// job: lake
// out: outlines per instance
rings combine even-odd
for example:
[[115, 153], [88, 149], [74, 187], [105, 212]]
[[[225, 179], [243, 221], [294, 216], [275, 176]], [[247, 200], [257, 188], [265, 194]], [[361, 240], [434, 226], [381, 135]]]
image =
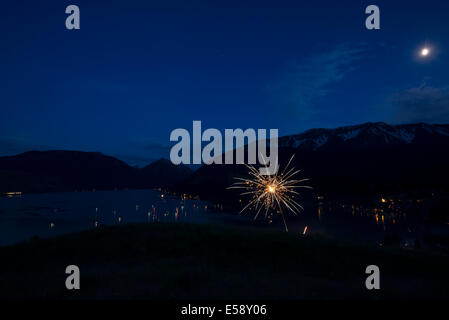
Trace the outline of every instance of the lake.
[[153, 190], [122, 190], [120, 191], [68, 192], [37, 194], [7, 195], [0, 198], [0, 245], [5, 245], [25, 240], [34, 236], [45, 237], [93, 228], [101, 226], [134, 222], [174, 222], [178, 221], [201, 222], [207, 222], [206, 210], [209, 203], [207, 202], [188, 199], [172, 196]]
[[[242, 215], [225, 213], [214, 203], [165, 194], [155, 190], [121, 190], [119, 191], [69, 192], [38, 194], [11, 194], [0, 197], [0, 242], [2, 246], [19, 242], [35, 236], [46, 237], [108, 225], [128, 223], [181, 222], [204, 223], [235, 224], [263, 228], [273, 228], [283, 232], [284, 228], [281, 218], [277, 215], [271, 220], [262, 219], [262, 213], [256, 222], [251, 212]], [[392, 199], [383, 199], [373, 204], [355, 204], [348, 200], [331, 200], [321, 197], [304, 203], [305, 210], [297, 216], [286, 215], [289, 232], [300, 235], [317, 233], [344, 240], [381, 244], [386, 235], [398, 234], [402, 247], [413, 246], [416, 238], [435, 230], [447, 237], [449, 233], [449, 224], [430, 228], [424, 225], [415, 204], [401, 203]]]

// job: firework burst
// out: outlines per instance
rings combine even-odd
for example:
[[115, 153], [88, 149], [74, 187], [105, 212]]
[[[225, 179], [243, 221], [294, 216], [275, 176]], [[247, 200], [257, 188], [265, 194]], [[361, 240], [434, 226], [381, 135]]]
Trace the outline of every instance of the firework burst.
[[279, 213], [282, 217], [286, 231], [288, 232], [288, 228], [285, 219], [284, 210], [296, 215], [304, 208], [295, 199], [299, 194], [296, 190], [300, 188], [311, 189], [313, 188], [302, 184], [310, 179], [295, 179], [295, 176], [302, 170], [297, 170], [290, 166], [294, 156], [292, 156], [283, 170], [273, 175], [261, 175], [258, 169], [253, 166], [245, 165], [249, 170], [250, 178], [234, 178], [238, 181], [227, 189], [240, 189], [245, 190], [240, 195], [248, 195], [251, 197], [249, 201], [240, 212], [241, 213], [247, 209], [252, 209], [256, 211], [255, 220], [264, 208], [266, 218], [274, 213]]

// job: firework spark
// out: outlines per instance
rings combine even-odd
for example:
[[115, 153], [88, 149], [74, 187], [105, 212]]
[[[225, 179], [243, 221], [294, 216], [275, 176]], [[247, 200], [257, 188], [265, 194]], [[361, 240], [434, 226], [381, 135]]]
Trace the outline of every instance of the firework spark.
[[250, 177], [246, 179], [242, 178], [234, 178], [238, 181], [227, 189], [242, 189], [245, 191], [240, 195], [247, 195], [251, 196], [250, 200], [240, 212], [241, 213], [247, 209], [254, 209], [256, 212], [254, 219], [256, 219], [261, 211], [265, 209], [265, 218], [273, 214], [273, 211], [278, 213], [282, 216], [285, 228], [288, 233], [288, 229], [284, 214], [284, 209], [296, 215], [304, 208], [294, 199], [300, 194], [295, 190], [301, 188], [312, 189], [311, 187], [301, 184], [310, 179], [302, 179], [298, 180], [293, 178], [302, 170], [297, 170], [293, 167], [289, 168], [294, 156], [292, 156], [284, 169], [281, 173], [277, 173], [273, 175], [261, 175], [258, 169], [253, 166], [245, 165], [249, 170]]

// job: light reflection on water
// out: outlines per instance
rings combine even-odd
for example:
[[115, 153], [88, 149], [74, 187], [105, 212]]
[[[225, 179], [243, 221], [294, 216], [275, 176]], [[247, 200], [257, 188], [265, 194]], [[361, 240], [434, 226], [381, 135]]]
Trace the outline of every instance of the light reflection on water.
[[[204, 201], [194, 200], [179, 196], [173, 196], [152, 190], [130, 190], [122, 191], [70, 192], [39, 194], [24, 194], [11, 197], [0, 197], [0, 245], [5, 245], [25, 240], [33, 236], [44, 237], [108, 225], [138, 222], [150, 223], [163, 222], [223, 223], [272, 228], [277, 228], [281, 233], [284, 229], [279, 215], [274, 215], [273, 219], [253, 221], [253, 213], [249, 212], [241, 215], [223, 213], [223, 206]], [[385, 235], [396, 233], [401, 237], [403, 246], [413, 245], [415, 239], [423, 233], [423, 222], [416, 203], [400, 203], [396, 200], [382, 199], [374, 203], [361, 205], [345, 201], [332, 201], [319, 196], [317, 200], [303, 203], [305, 210], [296, 217], [286, 214], [289, 232], [298, 235], [319, 233], [335, 238], [361, 242], [381, 243]]]
[[205, 221], [209, 215], [205, 214], [208, 203], [204, 201], [185, 199], [180, 196], [164, 195], [157, 191], [149, 190], [131, 190], [127, 191], [66, 192], [42, 194], [27, 194], [14, 197], [0, 197], [0, 246], [28, 239], [33, 236], [44, 237], [108, 225], [138, 222], [180, 222], [184, 221], [197, 222]]
[[[342, 198], [338, 200], [334, 199], [326, 199], [323, 197], [319, 197], [315, 204], [304, 205], [314, 209], [304, 211], [299, 218], [290, 218], [292, 224], [298, 223], [297, 231], [300, 232], [308, 225], [308, 232], [321, 233], [336, 238], [360, 242], [373, 242], [382, 244], [386, 238], [393, 236], [398, 238], [401, 246], [406, 247], [410, 247], [414, 245], [416, 240], [423, 237], [424, 233], [433, 232], [432, 227], [427, 225], [424, 220], [424, 214], [419, 200], [381, 199], [372, 199], [364, 202]], [[447, 231], [441, 229], [437, 230], [447, 234]]]
[[[341, 197], [328, 199], [322, 195], [314, 199], [302, 203], [305, 209], [298, 216], [286, 215], [289, 232], [300, 235], [307, 234], [320, 234], [331, 238], [340, 239], [361, 243], [372, 243], [380, 245], [399, 245], [403, 247], [414, 247], [415, 243], [421, 246], [423, 238], [433, 235], [439, 235], [445, 237], [449, 237], [449, 225], [430, 225], [425, 222], [426, 211], [421, 199], [395, 199], [391, 198], [371, 199], [353, 199]], [[271, 225], [271, 219], [267, 223], [274, 227], [282, 228], [282, 220], [275, 214]]]

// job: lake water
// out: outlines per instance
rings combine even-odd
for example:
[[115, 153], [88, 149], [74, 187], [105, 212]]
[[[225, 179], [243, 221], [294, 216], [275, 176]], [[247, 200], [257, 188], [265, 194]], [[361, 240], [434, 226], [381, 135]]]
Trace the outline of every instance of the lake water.
[[[213, 203], [183, 198], [179, 196], [173, 196], [153, 190], [124, 190], [119, 191], [70, 192], [0, 196], [0, 245], [7, 245], [25, 240], [34, 236], [45, 237], [93, 228], [101, 226], [134, 222], [148, 223], [159, 222], [180, 222], [234, 224], [277, 229], [281, 232], [285, 229], [281, 218], [276, 214], [273, 221], [261, 219], [253, 221], [253, 213], [248, 213], [243, 215], [222, 213]], [[286, 215], [289, 232], [297, 235], [318, 233], [339, 239], [361, 242], [381, 243], [386, 235], [395, 233], [399, 235], [403, 246], [412, 246], [416, 238], [430, 231], [424, 225], [415, 204], [397, 202], [389, 198], [374, 204], [357, 205], [350, 202], [334, 201], [320, 199], [304, 203], [305, 210], [298, 216]], [[449, 237], [449, 225], [443, 225], [436, 231]]]
[[28, 239], [34, 236], [45, 237], [93, 228], [103, 225], [121, 224], [132, 222], [174, 222], [178, 221], [201, 222], [207, 222], [209, 216], [211, 221], [218, 217], [206, 214], [208, 202], [192, 200], [168, 195], [152, 190], [131, 190], [127, 191], [66, 192], [41, 194], [28, 194], [0, 197], [0, 245], [5, 245]]

